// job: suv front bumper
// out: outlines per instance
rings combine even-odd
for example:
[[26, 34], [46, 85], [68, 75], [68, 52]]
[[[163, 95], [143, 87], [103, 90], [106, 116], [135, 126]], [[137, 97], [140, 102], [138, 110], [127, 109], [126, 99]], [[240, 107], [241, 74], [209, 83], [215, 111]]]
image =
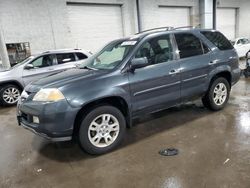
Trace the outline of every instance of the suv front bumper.
[[[38, 135], [43, 137], [52, 141], [67, 141], [72, 139], [75, 118], [77, 113], [80, 109], [71, 107], [66, 100], [63, 100], [58, 102], [35, 102], [31, 101], [22, 103], [21, 101], [18, 102], [17, 109], [17, 116], [18, 124], [26, 129], [27, 129]], [[39, 122], [35, 121], [34, 123], [34, 117], [39, 120]]]

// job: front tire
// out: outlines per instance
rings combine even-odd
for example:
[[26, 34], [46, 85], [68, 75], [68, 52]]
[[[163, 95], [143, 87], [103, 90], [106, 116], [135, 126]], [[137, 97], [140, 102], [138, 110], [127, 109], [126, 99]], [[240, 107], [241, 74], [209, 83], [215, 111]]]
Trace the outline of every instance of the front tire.
[[15, 85], [9, 84], [4, 86], [3, 86], [1, 90], [0, 91], [0, 105], [5, 106], [11, 106], [17, 104], [19, 98], [21, 94], [21, 92], [20, 88]]
[[203, 96], [202, 101], [205, 107], [209, 108], [210, 110], [217, 111], [223, 109], [226, 105], [228, 101], [230, 93], [230, 86], [228, 82], [225, 78], [221, 77], [216, 79], [215, 79], [210, 86], [209, 90], [208, 91], [204, 97]]
[[82, 149], [90, 154], [103, 154], [108, 152], [112, 150], [120, 144], [124, 135], [126, 127], [126, 123], [124, 116], [119, 109], [112, 106], [101, 106], [95, 108], [88, 113], [84, 118], [81, 124], [79, 131], [79, 143]]

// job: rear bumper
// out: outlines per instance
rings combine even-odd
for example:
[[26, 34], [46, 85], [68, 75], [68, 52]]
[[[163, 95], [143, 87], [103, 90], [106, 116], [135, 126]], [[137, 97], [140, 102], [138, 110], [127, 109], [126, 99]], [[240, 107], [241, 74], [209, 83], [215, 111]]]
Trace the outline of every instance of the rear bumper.
[[[17, 116], [18, 124], [26, 129], [27, 129], [40, 136], [52, 141], [67, 141], [72, 139], [75, 118], [77, 113], [79, 109], [71, 107], [66, 100], [50, 103], [32, 102], [34, 101], [25, 102], [23, 103], [19, 102], [17, 106]], [[34, 123], [33, 116], [39, 118], [39, 123]]]

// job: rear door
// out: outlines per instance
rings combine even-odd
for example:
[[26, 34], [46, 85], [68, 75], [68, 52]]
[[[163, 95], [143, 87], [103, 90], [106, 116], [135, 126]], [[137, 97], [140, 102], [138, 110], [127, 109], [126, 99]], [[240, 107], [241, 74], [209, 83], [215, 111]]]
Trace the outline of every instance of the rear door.
[[189, 100], [193, 97], [199, 96], [205, 92], [207, 88], [206, 80], [208, 76], [210, 60], [211, 60], [210, 50], [198, 37], [191, 33], [175, 33], [175, 37], [178, 48], [179, 54], [179, 60], [181, 72], [181, 97], [183, 102]]
[[77, 58], [75, 54], [76, 53], [70, 52], [72, 53], [60, 53], [56, 54], [57, 64], [55, 67], [55, 70], [56, 72], [60, 72], [68, 69], [75, 68], [76, 66], [76, 62]]
[[172, 37], [169, 35], [163, 35], [165, 36], [156, 37], [145, 42], [141, 46], [137, 52], [134, 58], [146, 57], [149, 62], [149, 66], [137, 69], [133, 72], [129, 73], [130, 90], [131, 92], [132, 108], [135, 116], [146, 112], [150, 112], [169, 107], [175, 105], [180, 102], [180, 75], [178, 71], [180, 67], [179, 63], [175, 59], [174, 50], [172, 46]]
[[54, 66], [56, 63], [56, 59], [55, 55], [51, 54], [49, 55], [43, 55], [36, 58], [28, 64], [34, 65], [33, 66], [33, 68], [28, 69], [24, 67], [23, 74], [23, 80], [26, 86], [29, 83], [40, 79], [44, 77], [48, 76], [54, 72]]

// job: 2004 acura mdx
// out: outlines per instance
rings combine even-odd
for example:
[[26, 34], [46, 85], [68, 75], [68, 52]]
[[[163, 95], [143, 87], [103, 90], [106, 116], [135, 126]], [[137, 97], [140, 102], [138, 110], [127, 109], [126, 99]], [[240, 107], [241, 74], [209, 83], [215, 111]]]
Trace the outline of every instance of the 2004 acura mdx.
[[77, 69], [69, 70], [47, 78], [42, 79], [27, 86], [23, 92], [18, 103], [17, 114], [19, 125], [53, 141], [61, 141], [70, 140], [74, 135], [78, 139], [81, 147], [90, 154], [100, 154], [110, 151], [120, 143], [127, 127], [131, 127], [132, 119], [145, 114], [168, 108], [200, 96], [205, 106], [212, 110], [220, 110], [225, 106], [228, 100], [231, 87], [240, 79], [240, 72], [237, 53], [229, 41], [219, 31], [195, 29], [157, 29], [137, 34], [129, 38], [125, 38], [113, 41], [92, 57], [88, 59], [86, 63]]

